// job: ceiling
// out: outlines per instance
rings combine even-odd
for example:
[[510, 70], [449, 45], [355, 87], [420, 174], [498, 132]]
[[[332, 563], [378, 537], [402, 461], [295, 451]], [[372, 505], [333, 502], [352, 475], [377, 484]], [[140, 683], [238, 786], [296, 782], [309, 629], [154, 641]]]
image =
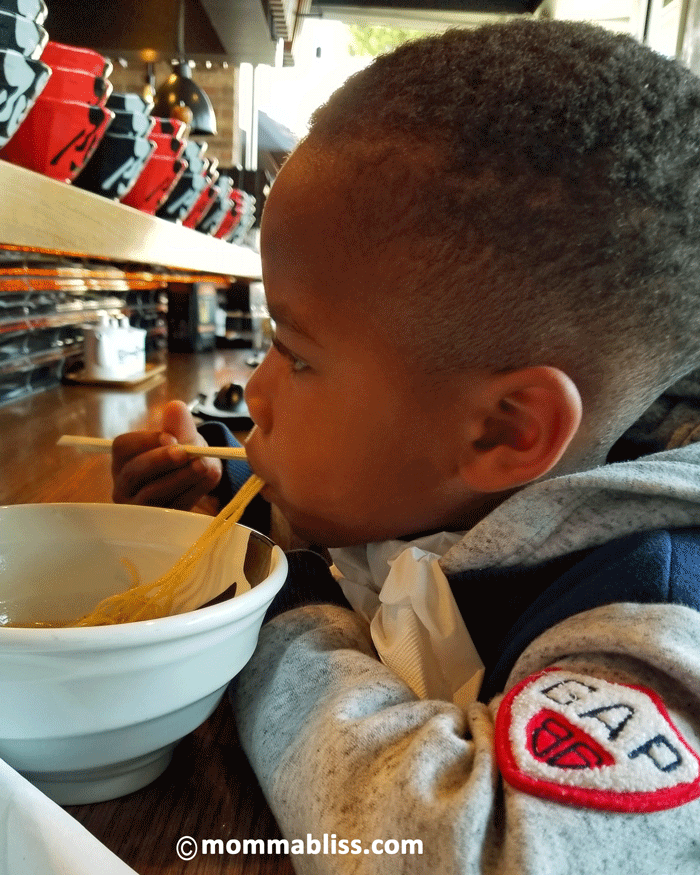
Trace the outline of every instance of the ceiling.
[[352, 6], [360, 13], [369, 8], [379, 8], [387, 10], [401, 10], [423, 16], [432, 12], [447, 12], [470, 16], [533, 13], [543, 0], [379, 0], [357, 0], [349, 5], [346, 0], [313, 0], [312, 11], [323, 8], [330, 14], [334, 8]]
[[[45, 25], [52, 40], [97, 49], [111, 57], [122, 56], [128, 58], [138, 55], [142, 57], [145, 50], [150, 50], [149, 60], [169, 59], [177, 56], [178, 36], [179, 0], [118, 0], [111, 4], [95, 3], [91, 0], [49, 0], [49, 14]], [[207, 60], [227, 60], [234, 63], [244, 62], [274, 64], [276, 47], [261, 0], [185, 0], [185, 52], [188, 58]]]
[[[227, 60], [234, 63], [274, 64], [277, 42], [284, 42], [286, 63], [291, 63], [293, 43], [307, 15], [408, 27], [477, 23], [494, 15], [532, 13], [542, 0], [353, 0], [296, 0], [183, 0], [185, 7], [185, 54], [195, 60]], [[169, 59], [177, 55], [179, 0], [119, 0], [112, 4], [98, 4], [88, 0], [50, 0], [46, 26], [52, 40], [98, 49], [110, 56], [137, 57], [148, 60]], [[150, 57], [144, 57], [144, 50], [150, 50]]]

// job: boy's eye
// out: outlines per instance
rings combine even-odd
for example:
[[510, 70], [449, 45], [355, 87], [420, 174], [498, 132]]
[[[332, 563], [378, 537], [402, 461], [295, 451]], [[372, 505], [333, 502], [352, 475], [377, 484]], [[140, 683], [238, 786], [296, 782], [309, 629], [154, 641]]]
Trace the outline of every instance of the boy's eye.
[[280, 342], [276, 336], [272, 336], [272, 345], [278, 353], [290, 363], [292, 371], [297, 372], [303, 371], [308, 367], [307, 363], [296, 356], [286, 347]]

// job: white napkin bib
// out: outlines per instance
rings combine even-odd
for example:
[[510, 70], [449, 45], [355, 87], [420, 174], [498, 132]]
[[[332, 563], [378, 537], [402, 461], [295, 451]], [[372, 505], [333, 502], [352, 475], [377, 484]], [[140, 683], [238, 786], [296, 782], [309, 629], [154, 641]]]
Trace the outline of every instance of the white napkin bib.
[[341, 588], [354, 610], [367, 620], [374, 645], [382, 662], [404, 680], [418, 697], [452, 701], [463, 710], [477, 698], [484, 674], [484, 667], [458, 608], [446, 577], [439, 564], [440, 557], [462, 538], [463, 534], [442, 532], [412, 541], [389, 541], [358, 547], [330, 550]]

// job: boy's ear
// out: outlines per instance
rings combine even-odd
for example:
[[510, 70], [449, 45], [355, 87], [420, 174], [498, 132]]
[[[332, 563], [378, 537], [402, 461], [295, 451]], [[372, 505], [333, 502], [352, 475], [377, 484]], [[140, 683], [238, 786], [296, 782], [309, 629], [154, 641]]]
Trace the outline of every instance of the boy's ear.
[[491, 376], [486, 391], [486, 403], [471, 424], [470, 437], [460, 463], [460, 474], [471, 489], [485, 493], [499, 492], [515, 488], [543, 476], [557, 464], [579, 428], [582, 414], [581, 397], [573, 381], [561, 370], [547, 366], [537, 366]]

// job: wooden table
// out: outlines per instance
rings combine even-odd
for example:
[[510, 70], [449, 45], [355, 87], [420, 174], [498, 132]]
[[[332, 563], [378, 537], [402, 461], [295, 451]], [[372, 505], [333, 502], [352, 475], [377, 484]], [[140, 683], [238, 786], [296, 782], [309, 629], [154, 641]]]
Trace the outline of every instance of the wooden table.
[[166, 371], [131, 389], [109, 388], [89, 385], [67, 384], [0, 407], [0, 504], [76, 501], [85, 502], [107, 502], [111, 500], [110, 460], [108, 455], [79, 453], [73, 448], [55, 446], [61, 434], [79, 434], [112, 438], [126, 431], [159, 427], [163, 408], [168, 401], [178, 398], [187, 402], [194, 400], [199, 392], [210, 392], [228, 382], [246, 382], [253, 370], [245, 362], [250, 350], [217, 350], [212, 352], [196, 354], [166, 354]]
[[[199, 844], [204, 839], [236, 840], [281, 838], [278, 829], [237, 738], [228, 702], [225, 698], [213, 716], [177, 746], [171, 765], [159, 779], [145, 789], [111, 802], [69, 807], [68, 811], [101, 841], [141, 875], [291, 875], [293, 871], [289, 857], [277, 854], [200, 854], [188, 862], [178, 858], [175, 845], [180, 836], [192, 836]], [[163, 406], [175, 397], [190, 402], [201, 392], [210, 392], [229, 381], [245, 383], [252, 370], [244, 363], [250, 352], [221, 350], [202, 354], [168, 354], [166, 372], [131, 390], [67, 384], [0, 408], [0, 504], [73, 501], [110, 502], [111, 496], [110, 456], [81, 454], [70, 448], [56, 447], [56, 438], [65, 433], [111, 437], [128, 430], [158, 427]]]

